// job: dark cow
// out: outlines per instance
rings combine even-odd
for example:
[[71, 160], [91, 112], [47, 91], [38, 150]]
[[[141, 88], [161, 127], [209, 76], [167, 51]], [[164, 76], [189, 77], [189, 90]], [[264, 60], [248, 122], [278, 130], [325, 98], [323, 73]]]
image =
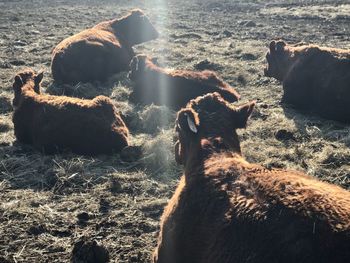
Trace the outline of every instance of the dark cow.
[[19, 142], [32, 145], [39, 150], [48, 154], [55, 153], [61, 150], [67, 149], [79, 154], [93, 155], [100, 154], [110, 154], [121, 150], [128, 145], [128, 130], [110, 99], [104, 96], [99, 96], [91, 100], [87, 100], [62, 96], [53, 96], [40, 93], [40, 83], [43, 77], [43, 73], [37, 74], [32, 70], [26, 70], [17, 74], [13, 85], [14, 93], [13, 105], [14, 109], [13, 119], [15, 135]]
[[80, 82], [104, 81], [113, 74], [123, 71], [127, 71], [131, 60], [134, 55], [133, 46], [148, 41], [152, 40], [158, 37], [158, 33], [149, 20], [141, 10], [134, 10], [124, 17], [100, 23], [93, 27], [65, 39], [53, 50], [51, 67], [54, 80], [58, 83], [69, 83], [74, 84]]
[[185, 171], [175, 192], [164, 211], [161, 221], [161, 229], [157, 248], [153, 259], [155, 263], [316, 263], [341, 263], [348, 262], [350, 255], [350, 193], [342, 188], [315, 179], [300, 172], [275, 169], [267, 169], [259, 165], [249, 163], [242, 157], [240, 145], [236, 130], [245, 126], [254, 106], [254, 102], [248, 103], [239, 107], [235, 107], [227, 102], [218, 94], [209, 94], [191, 101], [185, 108], [178, 112], [176, 126], [179, 139], [175, 147], [176, 161], [184, 166]]
[[165, 105], [176, 110], [186, 105], [190, 100], [202, 95], [213, 92], [219, 92], [227, 101], [234, 102], [239, 100], [240, 96], [231, 86], [222, 80], [213, 72], [208, 70], [199, 72], [184, 70], [174, 70], [161, 68], [153, 63], [151, 59], [145, 55], [138, 55], [131, 61], [131, 71], [129, 75], [130, 79], [135, 82], [133, 91], [130, 97], [130, 101], [137, 103], [163, 105]]
[[315, 45], [307, 45], [303, 44], [289, 45], [281, 41], [271, 41], [269, 50], [266, 56], [268, 65], [265, 69], [265, 76], [273, 77], [282, 82], [284, 91], [283, 102], [290, 104], [299, 109], [313, 111], [326, 118], [349, 123], [350, 121], [350, 50], [345, 50], [333, 48], [320, 47]]

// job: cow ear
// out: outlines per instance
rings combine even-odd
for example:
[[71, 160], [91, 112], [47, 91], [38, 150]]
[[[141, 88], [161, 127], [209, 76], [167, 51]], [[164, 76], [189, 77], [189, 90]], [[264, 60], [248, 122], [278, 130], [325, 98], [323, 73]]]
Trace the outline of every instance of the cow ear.
[[133, 57], [132, 61], [131, 59], [130, 68], [131, 72], [136, 72], [138, 69], [138, 57], [136, 56], [134, 57]]
[[40, 94], [40, 84], [43, 78], [43, 72], [42, 72], [38, 73], [38, 74], [34, 76], [34, 91], [38, 94]]
[[255, 101], [252, 101], [241, 106], [236, 109], [234, 115], [234, 122], [236, 126], [236, 128], [245, 128], [247, 124], [247, 122], [253, 110], [256, 103]]
[[43, 78], [43, 71], [39, 72], [34, 78], [34, 81], [36, 85], [39, 85], [41, 82]]
[[144, 70], [146, 66], [146, 61], [147, 57], [142, 55], [138, 55], [133, 58], [130, 64], [131, 73], [132, 72], [139, 72], [144, 71]]
[[199, 121], [198, 114], [192, 110], [190, 109], [184, 109], [186, 110], [181, 110], [178, 115], [178, 121], [179, 129], [189, 134], [196, 134], [198, 133], [199, 125]]
[[282, 41], [278, 41], [276, 44], [276, 51], [280, 52], [284, 50], [284, 48], [286, 45], [286, 43], [285, 42], [281, 40]]
[[275, 47], [276, 43], [275, 41], [271, 41], [269, 45], [270, 52], [274, 52], [275, 51]]
[[15, 76], [14, 87], [19, 88], [17, 87], [22, 87], [24, 84], [20, 76], [18, 75]]
[[159, 66], [160, 65], [157, 57], [152, 57], [154, 58], [151, 58], [152, 63], [156, 65], [157, 66]]
[[132, 16], [141, 17], [145, 15], [143, 11], [140, 9], [133, 9], [132, 11], [131, 9], [131, 14], [130, 15]]

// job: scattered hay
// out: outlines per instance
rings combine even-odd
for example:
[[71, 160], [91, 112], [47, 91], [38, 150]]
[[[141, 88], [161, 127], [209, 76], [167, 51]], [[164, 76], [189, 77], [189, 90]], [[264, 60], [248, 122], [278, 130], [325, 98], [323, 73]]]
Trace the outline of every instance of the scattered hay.
[[141, 158], [142, 154], [142, 146], [127, 146], [121, 151], [120, 156], [121, 160], [125, 162], [135, 162], [139, 160]]
[[113, 90], [110, 96], [111, 99], [113, 99], [118, 102], [123, 102], [127, 103], [128, 101], [129, 96], [131, 92], [131, 91], [127, 86], [123, 86], [118, 83]]
[[53, 84], [49, 86], [46, 90], [46, 92], [52, 95], [76, 97], [79, 98], [91, 99], [99, 95], [104, 95], [109, 96], [111, 91], [112, 87], [108, 87], [99, 85], [97, 84], [95, 85], [91, 83], [79, 83], [73, 86], [72, 85], [64, 84], [59, 84], [53, 83]]
[[29, 146], [22, 145], [20, 146], [10, 146], [0, 148], [0, 181], [4, 181], [13, 189], [23, 189], [46, 190], [50, 190], [58, 194], [66, 194], [76, 192], [84, 192], [95, 186], [108, 180], [108, 174], [114, 171], [113, 164], [113, 156], [106, 156], [105, 160], [94, 158], [87, 158], [72, 154], [48, 155], [44, 155], [36, 151]]
[[41, 154], [37, 153], [29, 147], [13, 147], [9, 146], [0, 148], [0, 181], [4, 181], [14, 189], [26, 188], [41, 189], [50, 189], [56, 182], [55, 174], [54, 174], [52, 161], [50, 157], [42, 156]]
[[326, 147], [325, 146], [323, 150], [320, 154], [321, 164], [331, 168], [338, 168], [342, 166], [349, 165], [350, 163], [350, 150], [345, 151], [335, 146], [332, 147], [330, 146]]
[[6, 123], [0, 123], [0, 133], [4, 133], [9, 131], [11, 128], [11, 126]]
[[117, 108], [121, 110], [122, 116], [127, 125], [129, 129], [134, 132], [141, 133], [154, 134], [164, 129], [172, 128], [175, 119], [176, 113], [165, 106], [150, 105], [143, 107], [141, 105], [135, 106], [127, 102], [120, 102], [120, 100], [117, 104]]
[[124, 73], [117, 74], [111, 77], [108, 81], [104, 82], [84, 83], [77, 83], [76, 85], [62, 84], [53, 83], [53, 84], [47, 87], [46, 92], [52, 95], [62, 95], [80, 98], [91, 99], [97, 96], [101, 95], [110, 96], [115, 88], [122, 86], [122, 83], [128, 83], [127, 76], [127, 72], [122, 72]]
[[13, 108], [12, 107], [11, 99], [9, 97], [5, 96], [0, 96], [0, 114], [2, 114], [6, 113], [11, 112]]
[[146, 106], [142, 112], [140, 114], [140, 118], [142, 122], [142, 131], [151, 134], [155, 133], [163, 129], [169, 129], [173, 124], [175, 120], [176, 113], [165, 106], [159, 106], [155, 105], [151, 104], [153, 105]]
[[159, 133], [153, 140], [147, 141], [143, 147], [144, 149], [142, 162], [147, 171], [154, 176], [158, 176], [167, 178], [176, 177], [179, 173], [180, 167], [175, 163], [174, 152], [174, 145], [173, 140], [174, 134], [172, 130], [167, 130]]
[[262, 15], [274, 16], [283, 17], [287, 17], [291, 19], [304, 19], [315, 20], [319, 19], [321, 20], [325, 19], [330, 20], [341, 18], [349, 19], [350, 5], [348, 4], [337, 5], [329, 4], [312, 4], [314, 5], [309, 5], [301, 7], [300, 6], [290, 7], [274, 7], [272, 4], [271, 7], [263, 8], [259, 11]]
[[[109, 249], [111, 261], [120, 262], [150, 262], [150, 255], [155, 246], [160, 214], [173, 192], [182, 169], [173, 159], [172, 125], [154, 124], [150, 129], [152, 134], [146, 134], [144, 109], [128, 103], [128, 97], [132, 86], [126, 72], [109, 83], [97, 83], [93, 86], [67, 87], [73, 96], [92, 98], [100, 94], [109, 95], [125, 117], [131, 132], [130, 145], [142, 146], [142, 157], [137, 162], [123, 163], [118, 155], [102, 156], [92, 159], [70, 154], [45, 156], [26, 146], [16, 145], [12, 126], [10, 103], [13, 96], [12, 87], [13, 78], [12, 73], [24, 66], [15, 66], [10, 63], [34, 67], [44, 67], [44, 72], [49, 72], [50, 49], [67, 36], [67, 29], [77, 32], [94, 24], [103, 17], [115, 17], [130, 9], [133, 1], [124, 1], [106, 6], [92, 0], [88, 6], [73, 2], [69, 5], [58, 5], [54, 16], [46, 16], [50, 8], [43, 1], [39, 8], [28, 1], [15, 5], [3, 0], [4, 6], [11, 5], [2, 15], [2, 36], [0, 43], [4, 55], [0, 60], [1, 97], [6, 97], [5, 113], [0, 113], [0, 122], [5, 129], [0, 134], [0, 262], [69, 262], [74, 244], [81, 235], [93, 240], [103, 240], [103, 245]], [[240, 92], [243, 98], [249, 100], [258, 99], [258, 106], [245, 131], [239, 131], [243, 153], [249, 161], [259, 163], [268, 167], [280, 167], [302, 171], [327, 181], [350, 189], [349, 170], [350, 127], [294, 111], [285, 112], [280, 105], [283, 90], [279, 82], [262, 76], [268, 39], [283, 36], [290, 41], [323, 42], [327, 45], [349, 48], [348, 31], [345, 25], [348, 14], [346, 6], [331, 5], [335, 12], [322, 12], [325, 17], [344, 18], [328, 27], [329, 21], [305, 22], [301, 30], [298, 26], [299, 21], [287, 17], [289, 7], [281, 3], [283, 14], [271, 12], [281, 4], [266, 5], [262, 0], [241, 4], [213, 3], [213, 13], [204, 13], [207, 4], [197, 5], [185, 0], [182, 5], [172, 5], [175, 9], [169, 14], [166, 8], [149, 5], [146, 12], [158, 20], [161, 36], [158, 40], [139, 45], [134, 50], [156, 56], [168, 68], [188, 68], [210, 56], [211, 60], [221, 66], [220, 75]], [[257, 27], [246, 27], [232, 22], [232, 17], [218, 14], [216, 10], [234, 10], [238, 21], [254, 21]], [[277, 140], [274, 134], [280, 130], [285, 130], [293, 133], [296, 140]], [[276, 25], [272, 20], [260, 15], [265, 9], [278, 20], [285, 19], [281, 25]], [[25, 35], [28, 46], [11, 45]], [[52, 87], [60, 95], [65, 94], [61, 86]], [[293, 3], [291, 7], [301, 7], [303, 12], [310, 7]], [[52, 80], [46, 78], [44, 87], [48, 87]], [[98, 12], [92, 12], [91, 6], [99, 6]], [[260, 8], [250, 13], [246, 11], [256, 7]], [[226, 33], [222, 33], [220, 26], [225, 26]], [[185, 45], [178, 45], [175, 40], [179, 40]], [[204, 22], [203, 15], [211, 17]], [[14, 31], [12, 17], [17, 26]], [[81, 24], [74, 23], [78, 17]], [[188, 37], [188, 33], [196, 34]]]

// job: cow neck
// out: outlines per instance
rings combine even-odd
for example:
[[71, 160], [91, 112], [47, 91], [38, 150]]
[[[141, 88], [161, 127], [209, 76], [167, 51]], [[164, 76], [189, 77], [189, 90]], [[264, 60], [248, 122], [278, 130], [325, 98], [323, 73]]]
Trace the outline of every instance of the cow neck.
[[216, 137], [212, 136], [214, 137], [202, 138], [198, 144], [192, 146], [191, 149], [194, 149], [190, 153], [188, 157], [188, 161], [186, 162], [185, 169], [185, 176], [187, 180], [191, 178], [195, 178], [199, 175], [204, 175], [204, 168], [205, 162], [214, 156], [217, 158], [217, 156], [222, 154], [223, 157], [228, 155], [232, 156], [235, 155], [240, 158], [241, 154], [241, 149], [238, 140], [237, 141], [232, 138], [227, 138], [225, 139], [221, 137]]
[[118, 39], [121, 43], [123, 45], [128, 45], [133, 46], [134, 44], [123, 32], [124, 32], [129, 29], [127, 29], [127, 18], [122, 18], [124, 19], [117, 19], [113, 20], [110, 22], [110, 26], [113, 31], [114, 34]]
[[133, 43], [130, 43], [129, 39], [127, 39], [127, 38], [123, 33], [117, 32], [114, 31], [114, 34], [120, 43], [123, 47], [133, 46]]

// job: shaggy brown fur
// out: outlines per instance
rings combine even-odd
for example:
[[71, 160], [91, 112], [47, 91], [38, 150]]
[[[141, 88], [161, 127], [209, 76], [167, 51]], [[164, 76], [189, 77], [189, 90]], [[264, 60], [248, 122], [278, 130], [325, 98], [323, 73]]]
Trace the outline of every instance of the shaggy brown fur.
[[230, 105], [217, 94], [210, 94], [191, 101], [187, 107], [178, 113], [176, 128], [179, 138], [175, 148], [176, 160], [184, 165], [185, 171], [175, 193], [167, 205], [161, 220], [161, 230], [158, 245], [154, 255], [154, 262], [159, 263], [312, 263], [344, 263], [350, 259], [350, 193], [342, 188], [319, 181], [299, 172], [274, 169], [266, 169], [259, 165], [248, 163], [241, 155], [238, 137], [235, 130], [244, 127], [255, 103], [249, 103], [237, 108]]
[[53, 51], [51, 68], [54, 80], [59, 83], [66, 83], [89, 82], [97, 80], [104, 81], [113, 74], [128, 70], [130, 62], [134, 54], [132, 46], [148, 41], [152, 40], [158, 37], [158, 33], [149, 20], [141, 10], [133, 10], [130, 14], [120, 19], [116, 19], [100, 23], [92, 28], [83, 31], [66, 39], [59, 43]]
[[131, 61], [131, 71], [129, 76], [135, 83], [133, 92], [130, 98], [131, 101], [145, 104], [149, 104], [153, 103], [157, 105], [165, 105], [174, 109], [178, 109], [186, 105], [190, 100], [202, 95], [213, 92], [218, 92], [228, 101], [233, 102], [237, 101], [240, 97], [238, 93], [228, 84], [223, 81], [212, 71], [206, 71], [198, 72], [182, 70], [173, 70], [161, 68], [154, 64], [150, 58], [145, 55], [138, 55]]
[[284, 95], [283, 96], [283, 102], [291, 104], [300, 109], [313, 111], [326, 118], [350, 123], [350, 50], [344, 50], [332, 48], [321, 47], [314, 45], [296, 44], [298, 45], [288, 45], [283, 41], [272, 41], [270, 44], [270, 49], [266, 56], [268, 65], [265, 69], [265, 76], [273, 77], [283, 82]]
[[31, 70], [26, 70], [18, 74], [15, 78], [13, 86], [15, 96], [13, 101], [13, 105], [15, 109], [13, 116], [15, 135], [18, 141], [22, 143], [31, 144], [39, 150], [49, 154], [54, 153], [60, 150], [67, 149], [79, 154], [93, 155], [98, 154], [109, 154], [119, 151], [128, 145], [128, 130], [123, 121], [117, 113], [115, 108], [109, 98], [100, 95], [92, 100], [86, 100], [62, 96], [53, 96], [40, 93], [40, 83], [43, 77], [42, 73], [37, 75]]

